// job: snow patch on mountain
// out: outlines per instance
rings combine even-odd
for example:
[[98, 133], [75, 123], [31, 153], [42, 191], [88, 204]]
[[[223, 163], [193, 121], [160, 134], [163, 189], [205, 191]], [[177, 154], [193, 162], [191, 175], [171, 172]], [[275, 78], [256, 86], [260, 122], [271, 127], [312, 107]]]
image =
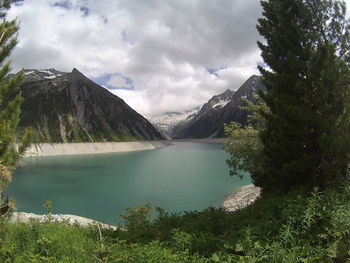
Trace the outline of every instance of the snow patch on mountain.
[[24, 70], [25, 80], [27, 81], [31, 81], [50, 80], [59, 77], [68, 73], [58, 71], [52, 68], [48, 69], [26, 69]]
[[25, 71], [24, 73], [26, 76], [29, 75], [33, 74], [35, 71], [36, 70], [33, 70], [29, 71]]
[[173, 128], [177, 126], [178, 124], [189, 121], [195, 116], [199, 109], [199, 107], [198, 107], [191, 110], [184, 112], [166, 112], [156, 116], [151, 116], [147, 118], [162, 134], [164, 136], [168, 139], [172, 139], [172, 132]]
[[212, 108], [218, 108], [216, 107], [221, 108], [222, 108], [230, 102], [230, 100], [219, 100], [216, 104], [212, 105]]
[[221, 109], [222, 108], [232, 100], [233, 95], [235, 92], [228, 89], [226, 91], [218, 95], [213, 96], [213, 97], [204, 104], [200, 109], [198, 113], [199, 114], [204, 114], [204, 113], [214, 109], [215, 110]]
[[148, 118], [153, 125], [167, 138], [170, 139], [174, 137], [177, 137], [176, 130], [178, 130], [178, 127], [184, 126], [189, 123], [195, 118], [204, 114], [209, 111], [213, 110], [216, 111], [221, 109], [227, 105], [232, 99], [234, 92], [228, 89], [222, 93], [218, 95], [213, 96], [208, 102], [201, 106], [185, 112], [167, 112], [157, 116], [152, 116]]

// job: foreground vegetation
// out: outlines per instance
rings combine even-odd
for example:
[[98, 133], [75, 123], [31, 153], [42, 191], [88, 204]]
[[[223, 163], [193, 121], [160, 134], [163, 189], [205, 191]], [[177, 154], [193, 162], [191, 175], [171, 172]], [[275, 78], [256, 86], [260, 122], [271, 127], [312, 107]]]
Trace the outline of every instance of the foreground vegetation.
[[350, 190], [348, 186], [322, 191], [315, 189], [308, 194], [295, 190], [286, 195], [272, 195], [266, 196], [250, 206], [232, 213], [227, 213], [221, 209], [211, 208], [198, 212], [189, 212], [182, 215], [176, 214], [168, 214], [160, 209], [153, 209], [148, 205], [129, 209], [124, 216], [126, 230], [100, 230], [96, 225], [85, 228], [75, 225], [50, 222], [40, 223], [33, 220], [30, 224], [2, 222], [0, 236], [0, 262], [277, 262], [350, 262]]
[[[128, 209], [124, 230], [100, 230], [96, 225], [85, 228], [79, 226], [50, 222], [11, 223], [0, 215], [0, 262], [233, 262], [249, 263], [260, 262], [288, 262], [292, 263], [331, 262], [350, 263], [350, 198], [349, 175], [350, 153], [350, 109], [349, 105], [350, 61], [350, 23], [345, 18], [345, 2], [326, 0], [261, 0], [264, 18], [259, 19], [258, 30], [267, 42], [258, 42], [266, 66], [259, 68], [267, 91], [260, 94], [261, 103], [248, 105], [253, 114], [246, 128], [235, 124], [225, 127], [231, 140], [226, 149], [232, 155], [228, 161], [232, 175], [240, 175], [239, 171], [243, 170], [250, 173], [255, 184], [263, 188], [263, 197], [250, 206], [230, 214], [220, 209], [210, 208], [204, 211], [180, 214], [168, 214], [162, 209], [152, 209], [149, 205]], [[29, 132], [19, 141], [16, 133], [19, 117], [21, 98], [20, 93], [12, 102], [7, 96], [16, 90], [21, 78], [20, 74], [9, 82], [5, 77], [9, 72], [9, 64], [4, 61], [16, 43], [15, 33], [18, 29], [17, 21], [0, 23], [0, 30], [8, 40], [0, 43], [3, 51], [0, 55], [0, 105], [3, 109], [0, 114], [0, 206], [10, 206], [2, 200], [2, 192], [11, 178], [11, 171], [27, 144]], [[22, 142], [17, 153], [13, 147], [14, 142]], [[0, 0], [0, 6], [5, 2]]]

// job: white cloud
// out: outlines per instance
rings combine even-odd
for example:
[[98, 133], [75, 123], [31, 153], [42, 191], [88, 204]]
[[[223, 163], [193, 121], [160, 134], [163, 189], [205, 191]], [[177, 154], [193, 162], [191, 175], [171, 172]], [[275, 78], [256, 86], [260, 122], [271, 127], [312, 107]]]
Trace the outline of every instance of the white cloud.
[[[188, 110], [203, 103], [212, 96], [228, 88], [236, 89], [252, 74], [257, 74], [256, 63], [261, 61], [256, 43], [259, 36], [255, 28], [260, 9], [259, 0], [215, 0], [166, 0], [162, 1], [156, 0], [141, 1], [137, 0], [74, 0], [69, 1], [47, 0], [26, 0], [19, 6], [13, 6], [8, 13], [10, 18], [18, 17], [21, 22], [19, 37], [20, 42], [13, 55], [13, 67], [15, 71], [21, 68], [56, 68], [63, 71], [70, 71], [74, 66], [91, 78], [110, 77], [103, 85], [107, 86], [124, 87], [131, 90], [116, 89], [111, 91], [122, 98], [137, 111], [148, 116], [165, 111]], [[208, 73], [215, 69], [215, 74]]]
[[108, 81], [107, 82], [108, 85], [112, 87], [128, 89], [133, 89], [132, 81], [126, 77], [120, 74], [114, 74], [116, 75], [111, 75]]

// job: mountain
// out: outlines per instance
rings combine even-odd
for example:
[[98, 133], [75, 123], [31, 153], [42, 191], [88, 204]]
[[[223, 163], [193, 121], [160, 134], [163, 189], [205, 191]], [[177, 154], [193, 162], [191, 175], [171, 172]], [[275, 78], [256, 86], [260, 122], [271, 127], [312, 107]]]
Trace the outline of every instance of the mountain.
[[264, 90], [265, 88], [261, 82], [259, 76], [253, 75], [235, 92], [228, 90], [221, 94], [215, 96], [202, 106], [198, 112], [187, 121], [178, 124], [172, 129], [173, 138], [196, 138], [219, 137], [224, 137], [224, 124], [234, 121], [242, 123], [243, 125], [247, 123], [247, 112], [239, 108], [245, 105], [244, 98], [254, 100], [253, 94], [260, 90]]
[[235, 92], [228, 89], [226, 91], [218, 95], [213, 96], [209, 101], [202, 106], [196, 115], [202, 115], [209, 111], [213, 110], [217, 110], [221, 109], [225, 106], [232, 100]]
[[107, 141], [142, 140], [154, 140], [163, 138], [150, 122], [131, 108], [120, 98], [114, 95], [104, 88], [98, 85], [89, 79], [76, 69], [69, 73], [58, 71], [54, 69], [36, 70], [38, 69], [24, 70], [25, 77], [20, 89], [24, 100], [22, 105], [22, 109], [20, 127], [25, 127], [30, 126], [34, 129], [36, 136], [36, 141], [43, 142], [84, 142]]
[[41, 69], [43, 70], [35, 69], [28, 69], [24, 70], [24, 73], [25, 77], [24, 82], [32, 82], [37, 81], [55, 79], [53, 78], [59, 77], [67, 73], [55, 70], [56, 69], [51, 68], [49, 69]]
[[188, 121], [193, 117], [195, 116], [199, 109], [199, 107], [198, 107], [191, 110], [183, 112], [166, 112], [161, 114], [157, 116], [153, 116], [148, 118], [150, 121], [165, 138], [170, 139], [174, 137], [173, 131], [175, 127], [181, 123]]
[[169, 139], [178, 137], [178, 129], [183, 126], [190, 122], [194, 117], [207, 111], [212, 108], [219, 109], [225, 106], [229, 102], [230, 102], [233, 96], [234, 92], [228, 89], [221, 94], [213, 96], [209, 101], [202, 106], [194, 108], [191, 110], [183, 112], [166, 112], [161, 114], [157, 116], [153, 116], [148, 118], [153, 125], [161, 132], [163, 136]]

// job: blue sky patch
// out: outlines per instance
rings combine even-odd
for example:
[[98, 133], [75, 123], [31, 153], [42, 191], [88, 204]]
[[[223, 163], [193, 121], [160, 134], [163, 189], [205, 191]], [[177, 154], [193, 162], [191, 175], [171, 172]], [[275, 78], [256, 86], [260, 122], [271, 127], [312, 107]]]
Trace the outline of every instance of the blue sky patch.
[[213, 68], [207, 68], [207, 72], [217, 77], [219, 77], [218, 73], [217, 72], [228, 67], [223, 66], [219, 66], [221, 67]]
[[70, 1], [56, 1], [54, 4], [55, 7], [59, 7], [67, 9], [70, 9], [72, 5]]
[[24, 0], [15, 0], [10, 3], [14, 4], [15, 6], [19, 6], [23, 5]]
[[[135, 88], [132, 79], [121, 74], [121, 73], [118, 73], [114, 74], [106, 74], [96, 78], [92, 78], [93, 81], [98, 84], [107, 88], [107, 89], [114, 90], [119, 89], [130, 90], [134, 90]], [[116, 75], [123, 79], [125, 82], [125, 86], [115, 86], [108, 84], [109, 80], [115, 75]]]
[[269, 66], [265, 63], [260, 61], [256, 63], [258, 64], [256, 65], [263, 67], [261, 68], [266, 68]]

